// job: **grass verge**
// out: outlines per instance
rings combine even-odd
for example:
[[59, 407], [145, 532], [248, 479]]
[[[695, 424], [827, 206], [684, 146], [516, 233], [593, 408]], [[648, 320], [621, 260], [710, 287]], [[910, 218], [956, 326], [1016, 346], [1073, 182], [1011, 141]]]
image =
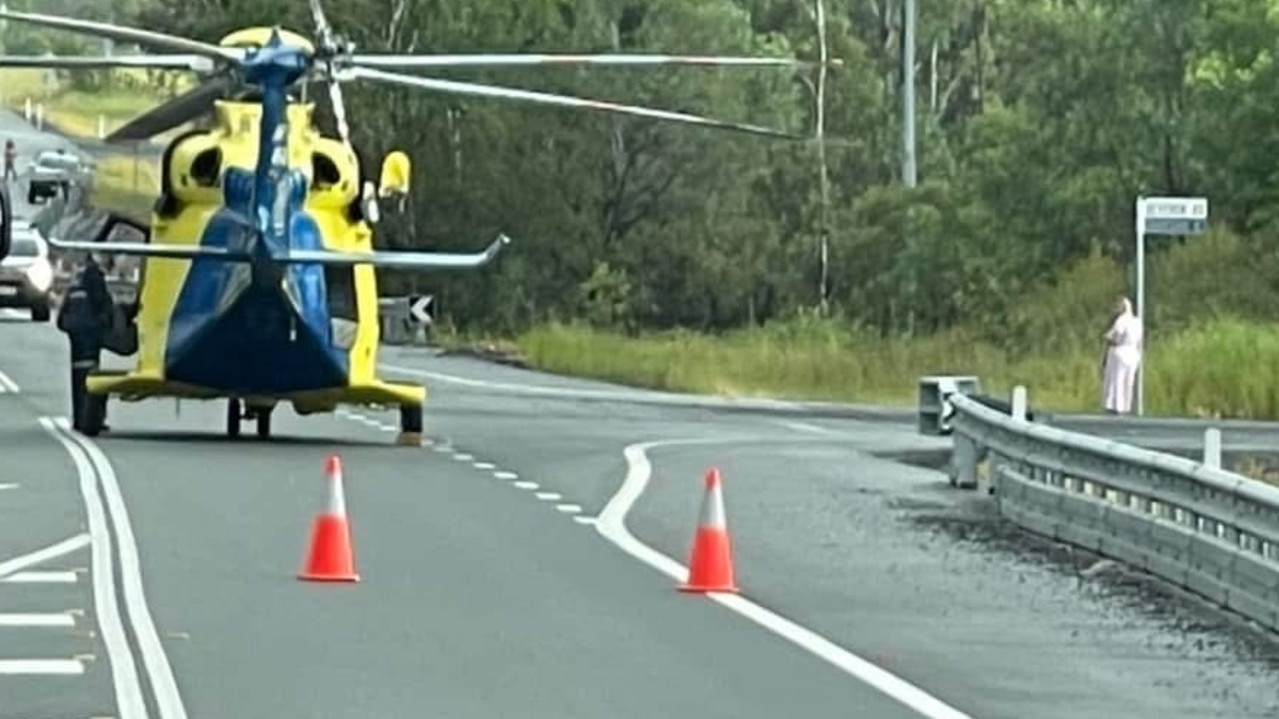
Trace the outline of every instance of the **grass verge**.
[[[1100, 412], [1100, 347], [1059, 348], [1016, 358], [960, 332], [913, 340], [887, 340], [857, 335], [832, 322], [805, 321], [779, 324], [715, 336], [676, 332], [630, 337], [574, 325], [553, 324], [536, 328], [520, 336], [515, 343], [530, 365], [547, 371], [657, 389], [710, 394], [914, 405], [919, 376], [933, 374], [970, 374], [980, 377], [985, 392], [1006, 396], [1017, 383], [1027, 386], [1033, 406], [1051, 411]], [[1264, 324], [1220, 318], [1161, 339], [1147, 359], [1146, 408], [1149, 415], [1273, 418], [1279, 417], [1279, 338]]]

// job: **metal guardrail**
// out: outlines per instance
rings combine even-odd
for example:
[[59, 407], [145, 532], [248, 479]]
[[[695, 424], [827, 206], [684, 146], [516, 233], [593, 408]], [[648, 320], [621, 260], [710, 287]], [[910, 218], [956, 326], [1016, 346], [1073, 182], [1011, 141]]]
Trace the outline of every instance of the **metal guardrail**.
[[950, 472], [952, 484], [962, 487], [977, 487], [979, 463], [989, 460], [989, 480], [1001, 515], [1030, 531], [1119, 560], [1149, 572], [1249, 618], [1270, 629], [1279, 631], [1279, 488], [1219, 468], [1220, 432], [1208, 430], [1204, 463], [1027, 421], [1024, 390], [1018, 387], [1010, 413], [1000, 412], [964, 394], [949, 394], [954, 443]]

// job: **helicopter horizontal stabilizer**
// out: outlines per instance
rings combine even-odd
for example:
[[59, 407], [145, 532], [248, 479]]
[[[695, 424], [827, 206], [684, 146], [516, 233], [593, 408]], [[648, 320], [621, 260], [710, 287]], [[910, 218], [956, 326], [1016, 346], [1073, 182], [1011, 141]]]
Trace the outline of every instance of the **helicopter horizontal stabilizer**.
[[377, 267], [407, 269], [469, 269], [484, 266], [497, 256], [504, 246], [510, 243], [510, 238], [503, 234], [498, 236], [484, 251], [474, 253], [409, 252], [401, 251], [339, 252], [324, 250], [288, 250], [285, 254], [273, 256], [276, 261], [291, 263], [310, 263], [345, 266], [363, 264], [369, 264]]
[[[505, 235], [499, 235], [484, 251], [476, 253], [403, 252], [399, 251], [343, 252], [324, 250], [290, 250], [269, 256], [265, 261], [286, 264], [313, 264], [347, 266], [366, 264], [378, 267], [406, 269], [470, 269], [487, 265], [511, 239]], [[48, 242], [57, 249], [120, 255], [181, 259], [209, 259], [230, 262], [252, 262], [258, 259], [250, 253], [206, 246], [144, 243], [79, 241], [63, 241], [49, 236]]]
[[50, 245], [58, 249], [71, 251], [181, 259], [209, 258], [230, 261], [248, 261], [252, 258], [247, 253], [235, 253], [224, 248], [193, 245], [183, 245], [125, 242], [69, 241], [60, 240], [51, 236], [47, 238]]

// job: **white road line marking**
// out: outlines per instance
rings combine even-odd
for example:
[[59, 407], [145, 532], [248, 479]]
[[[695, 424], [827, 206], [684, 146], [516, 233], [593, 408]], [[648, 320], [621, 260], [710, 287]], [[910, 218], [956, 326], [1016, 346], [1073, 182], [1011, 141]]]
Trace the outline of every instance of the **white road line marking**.
[[518, 479], [518, 475], [514, 472], [500, 470], [493, 472], [493, 476], [498, 479], [505, 480], [513, 480]]
[[12, 380], [9, 376], [2, 371], [0, 371], [0, 394], [5, 392], [15, 394], [20, 393], [20, 388], [17, 383]]
[[776, 419], [774, 423], [800, 432], [820, 434], [831, 436], [842, 436], [842, 433], [818, 425], [796, 420]]
[[580, 505], [567, 503], [557, 504], [556, 507], [557, 510], [565, 513], [574, 514], [581, 512], [582, 508]]
[[41, 563], [70, 553], [90, 544], [91, 538], [89, 533], [82, 533], [45, 548], [0, 563], [0, 578], [4, 578], [11, 574], [37, 565]]
[[16, 489], [20, 487], [20, 485], [16, 483], [0, 483], [0, 490], [7, 490]]
[[116, 599], [111, 537], [102, 500], [97, 490], [96, 474], [84, 449], [64, 433], [65, 421], [45, 417], [40, 420], [41, 424], [67, 451], [77, 468], [80, 488], [85, 505], [92, 545], [92, 572], [95, 613], [107, 652], [120, 719], [149, 719], [135, 663], [127, 641], [119, 608]]
[[0, 660], [0, 675], [77, 675], [84, 674], [85, 668], [82, 662], [75, 660], [58, 659], [52, 660], [19, 660]]
[[0, 627], [75, 627], [74, 617], [65, 613], [0, 613]]
[[[96, 444], [78, 435], [71, 435], [86, 451], [101, 481], [110, 514], [119, 538], [119, 553], [125, 602], [152, 686], [155, 692], [155, 699], [162, 719], [186, 719], [186, 712], [181, 700], [171, 668], [168, 662], [147, 606], [140, 575], [140, 561], [134, 536], [114, 469], [107, 458]], [[61, 419], [63, 431], [70, 434], [65, 421]]]
[[78, 578], [74, 571], [25, 571], [12, 574], [0, 580], [7, 583], [76, 583]]
[[[739, 595], [712, 593], [709, 598], [772, 631], [856, 678], [893, 698], [929, 719], [973, 719], [917, 687], [837, 645], [821, 636]], [[692, 444], [711, 444], [718, 440], [671, 440], [632, 444], [624, 449], [624, 455], [627, 465], [627, 473], [622, 485], [600, 514], [596, 528], [601, 535], [631, 555], [678, 581], [687, 580], [688, 570], [677, 561], [660, 553], [634, 537], [625, 526], [626, 516], [647, 486], [653, 469], [646, 453], [651, 448]]]
[[474, 462], [473, 465], [474, 468], [482, 470], [492, 470], [496, 467], [494, 464], [486, 462]]
[[528, 490], [533, 490], [537, 489], [539, 485], [535, 482], [527, 481], [517, 481], [512, 483], [516, 488]]
[[573, 519], [577, 523], [585, 525], [596, 525], [598, 522], [598, 518], [594, 517], [574, 516]]
[[562, 499], [562, 495], [554, 492], [538, 492], [534, 495], [537, 499], [547, 501], [557, 501]]
[[398, 426], [385, 423], [380, 423], [376, 426], [383, 431], [394, 432], [399, 430]]
[[453, 452], [453, 447], [446, 445], [439, 445], [434, 447], [434, 451], [441, 453], [449, 453]]
[[458, 461], [467, 462], [473, 461], [474, 459], [473, 455], [464, 453], [455, 454], [454, 459]]

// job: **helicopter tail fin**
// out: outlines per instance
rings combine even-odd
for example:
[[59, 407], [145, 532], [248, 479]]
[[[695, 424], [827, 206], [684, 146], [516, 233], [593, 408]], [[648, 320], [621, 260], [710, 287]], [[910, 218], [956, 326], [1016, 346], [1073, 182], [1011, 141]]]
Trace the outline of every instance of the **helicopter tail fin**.
[[[472, 269], [488, 264], [511, 240], [505, 235], [499, 235], [484, 251], [476, 253], [401, 252], [397, 251], [348, 252], [291, 249], [270, 256], [268, 261], [291, 264], [316, 264], [346, 266], [365, 264], [381, 267], [404, 269]], [[252, 254], [220, 247], [192, 245], [117, 242], [66, 241], [51, 237], [47, 240], [53, 247], [64, 250], [135, 256], [181, 259], [210, 259], [231, 262], [251, 262], [256, 259]]]

